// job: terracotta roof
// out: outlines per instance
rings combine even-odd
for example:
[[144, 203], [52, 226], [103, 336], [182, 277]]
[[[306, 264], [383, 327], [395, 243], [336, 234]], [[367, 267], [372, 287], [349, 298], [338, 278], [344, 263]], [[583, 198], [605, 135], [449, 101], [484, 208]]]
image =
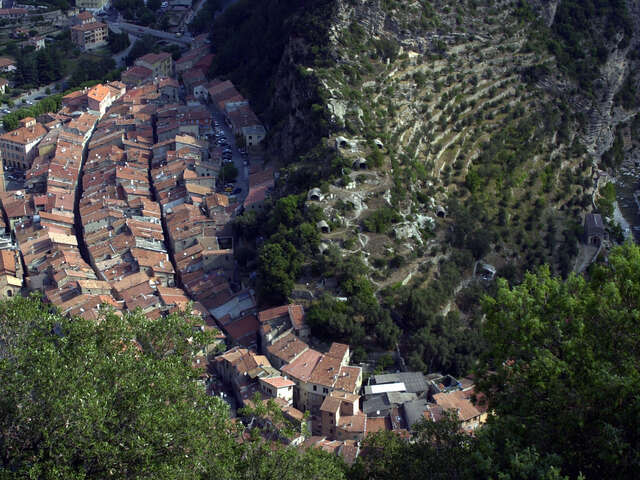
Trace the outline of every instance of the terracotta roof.
[[76, 25], [72, 27], [71, 26], [72, 30], [81, 31], [83, 32], [88, 31], [106, 28], [108, 27], [103, 23], [101, 22], [91, 22], [89, 23], [82, 24], [80, 25]]
[[16, 62], [14, 59], [6, 57], [0, 57], [0, 68], [4, 68], [16, 64]]
[[326, 354], [332, 356], [341, 360], [345, 357], [349, 350], [349, 346], [345, 344], [333, 342], [330, 347], [329, 351]]
[[266, 199], [269, 187], [268, 185], [262, 185], [257, 187], [251, 187], [247, 196], [244, 201], [244, 206], [249, 207], [255, 204], [261, 203]]
[[306, 382], [309, 380], [314, 369], [322, 357], [322, 354], [313, 349], [309, 349], [303, 353], [295, 360], [281, 369], [282, 372], [295, 379]]
[[87, 96], [101, 103], [110, 93], [109, 88], [101, 84], [98, 84], [90, 89], [87, 93]]
[[380, 431], [391, 431], [391, 423], [388, 417], [387, 416], [383, 417], [367, 417], [367, 435], [370, 435]]
[[361, 376], [361, 367], [351, 366], [342, 366], [339, 371], [338, 376], [334, 383], [333, 388], [337, 390], [340, 390], [351, 393], [355, 393], [359, 387], [358, 380]]
[[434, 395], [433, 398], [437, 405], [446, 410], [452, 410], [457, 411], [459, 419], [464, 422], [480, 415], [481, 413], [471, 402], [465, 392], [459, 390], [449, 393], [439, 393]]
[[132, 275], [127, 276], [113, 284], [113, 288], [118, 292], [122, 292], [132, 287], [140, 284], [145, 282], [149, 282], [149, 278], [147, 274], [143, 272], [139, 272]]
[[309, 348], [307, 344], [300, 340], [293, 333], [289, 333], [271, 345], [267, 346], [267, 351], [272, 355], [283, 361], [285, 363], [290, 363]]
[[360, 412], [356, 415], [350, 416], [341, 416], [336, 427], [344, 431], [348, 432], [357, 433], [359, 432], [366, 433], [367, 428], [367, 419], [366, 415]]
[[239, 341], [248, 336], [255, 336], [258, 329], [258, 323], [255, 315], [247, 315], [224, 326], [226, 333], [235, 341]]
[[0, 138], [14, 143], [25, 144], [31, 143], [40, 139], [45, 136], [47, 132], [43, 125], [37, 123], [31, 127], [21, 127], [15, 130], [3, 134]]
[[340, 371], [341, 359], [328, 355], [323, 355], [313, 370], [309, 379], [309, 382], [329, 387], [333, 386], [337, 378]]
[[171, 54], [164, 52], [157, 53], [149, 53], [137, 59], [136, 62], [144, 62], [152, 65], [165, 60], [171, 57]]
[[0, 270], [3, 274], [16, 275], [16, 266], [15, 255], [13, 251], [5, 249], [1, 249], [0, 252]]
[[136, 66], [129, 67], [122, 75], [126, 77], [129, 77], [141, 80], [151, 77], [153, 75], [153, 71], [143, 66], [135, 65]]
[[264, 382], [278, 389], [281, 388], [293, 387], [296, 384], [292, 380], [281, 377], [273, 377], [267, 378], [260, 379]]
[[84, 12], [81, 12], [75, 17], [81, 20], [89, 20], [94, 18], [93, 14], [92, 13], [87, 11], [82, 11]]
[[333, 413], [334, 414], [338, 412], [341, 404], [341, 400], [330, 395], [325, 397], [325, 399], [320, 407], [320, 411], [325, 412]]

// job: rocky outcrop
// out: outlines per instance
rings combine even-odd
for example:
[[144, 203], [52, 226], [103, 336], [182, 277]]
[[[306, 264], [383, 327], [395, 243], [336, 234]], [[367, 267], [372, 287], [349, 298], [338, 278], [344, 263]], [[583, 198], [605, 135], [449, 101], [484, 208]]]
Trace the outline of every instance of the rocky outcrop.
[[272, 153], [283, 159], [293, 159], [296, 154], [313, 146], [320, 138], [317, 126], [317, 121], [313, 116], [312, 105], [320, 101], [318, 97], [318, 81], [312, 68], [303, 66], [302, 60], [308, 56], [310, 47], [301, 40], [296, 38], [291, 38], [285, 49], [274, 78], [273, 93], [270, 108], [272, 117], [280, 119], [279, 124], [272, 126], [273, 135], [269, 147]]
[[529, 0], [530, 4], [531, 4], [536, 8], [544, 22], [548, 27], [552, 25], [554, 21], [558, 5], [560, 2], [560, 0]]

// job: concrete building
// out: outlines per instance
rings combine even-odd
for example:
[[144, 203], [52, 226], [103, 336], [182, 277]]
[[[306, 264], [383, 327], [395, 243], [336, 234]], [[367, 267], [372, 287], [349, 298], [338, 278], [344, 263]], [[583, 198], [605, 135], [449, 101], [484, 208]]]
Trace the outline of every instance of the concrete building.
[[30, 167], [33, 160], [37, 155], [38, 151], [36, 147], [40, 141], [47, 133], [45, 128], [30, 117], [21, 120], [21, 126], [17, 129], [0, 136], [0, 151], [4, 165], [14, 167], [18, 167], [26, 170]]
[[295, 384], [292, 380], [279, 376], [281, 377], [261, 378], [259, 380], [261, 392], [267, 396], [274, 398], [279, 398], [285, 401], [290, 407], [293, 402], [293, 389]]
[[110, 0], [76, 0], [76, 7], [87, 10], [93, 12], [97, 12], [106, 10], [110, 5]]
[[135, 61], [135, 65], [150, 69], [153, 73], [153, 77], [171, 77], [174, 69], [172, 55], [164, 51], [159, 53], [149, 53], [139, 58]]
[[80, 48], [86, 51], [98, 48], [107, 44], [108, 34], [108, 28], [104, 23], [98, 22], [90, 22], [81, 25], [77, 25], [71, 28], [71, 34], [72, 42]]

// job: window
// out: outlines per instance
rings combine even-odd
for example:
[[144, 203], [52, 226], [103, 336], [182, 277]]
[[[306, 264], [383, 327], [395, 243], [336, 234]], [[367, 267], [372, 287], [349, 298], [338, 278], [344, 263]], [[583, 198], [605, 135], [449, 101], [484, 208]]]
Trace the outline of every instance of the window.
[[326, 394], [328, 393], [328, 388], [323, 388], [323, 393]]
[[313, 390], [316, 391], [317, 391], [317, 386], [315, 385], [313, 385]]

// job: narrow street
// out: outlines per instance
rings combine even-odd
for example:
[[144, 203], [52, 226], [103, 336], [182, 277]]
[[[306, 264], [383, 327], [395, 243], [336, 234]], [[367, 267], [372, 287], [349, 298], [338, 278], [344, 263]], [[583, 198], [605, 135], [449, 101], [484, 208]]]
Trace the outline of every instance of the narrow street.
[[227, 139], [227, 142], [230, 144], [233, 154], [232, 160], [234, 165], [238, 171], [235, 188], [241, 188], [242, 190], [236, 197], [237, 201], [237, 205], [241, 205], [246, 197], [249, 189], [248, 167], [244, 162], [249, 160], [248, 157], [243, 157], [238, 150], [235, 137], [231, 129], [226, 123], [224, 119], [224, 115], [218, 111], [213, 105], [209, 104], [208, 107], [211, 113], [213, 120], [219, 123], [220, 127]]

